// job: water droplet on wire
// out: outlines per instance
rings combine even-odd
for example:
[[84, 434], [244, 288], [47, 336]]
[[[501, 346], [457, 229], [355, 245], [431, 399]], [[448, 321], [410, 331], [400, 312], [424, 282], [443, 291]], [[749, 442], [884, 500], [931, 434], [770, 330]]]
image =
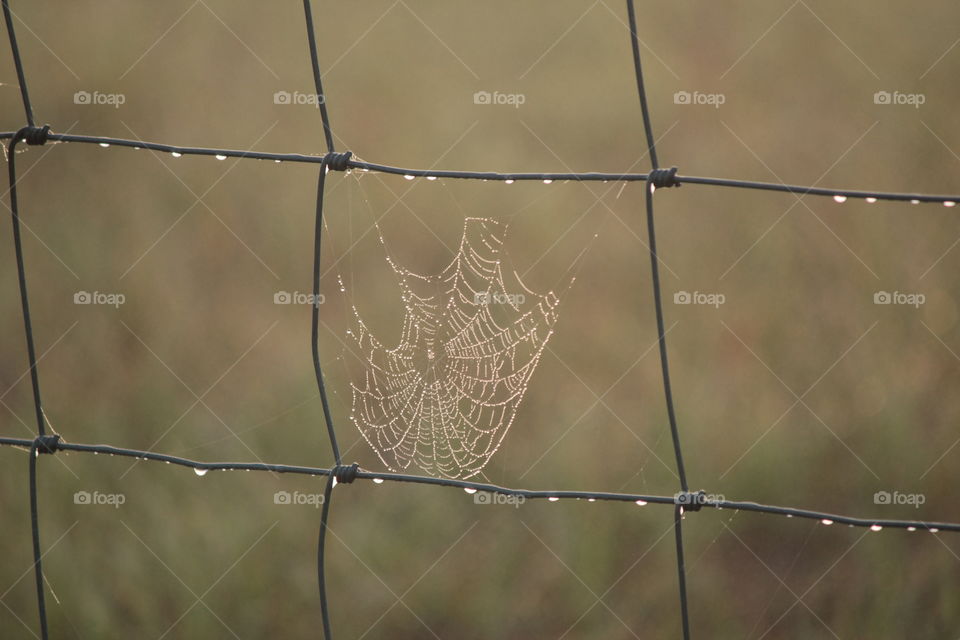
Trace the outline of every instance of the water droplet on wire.
[[435, 176], [427, 176], [426, 180], [433, 181], [437, 180], [437, 177]]
[[551, 179], [544, 179], [543, 182], [543, 184], [550, 184], [554, 181]]
[[648, 504], [648, 502], [643, 500], [636, 500], [635, 503], [636, 504], [639, 506], [644, 506]]
[[216, 154], [215, 157], [217, 160], [222, 161], [226, 159], [227, 157], [226, 155], [222, 154]]
[[194, 468], [194, 471], [197, 476], [201, 477], [205, 475], [208, 471], [207, 469], [199, 468]]
[[866, 200], [867, 203], [875, 203], [877, 202], [877, 198], [873, 197], [867, 197]]
[[920, 203], [920, 200], [916, 199], [913, 199], [909, 201], [911, 204], [915, 204], [915, 205]]
[[513, 184], [514, 182], [514, 180], [512, 179], [507, 179], [506, 181], [505, 179], [505, 184]]
[[464, 491], [468, 494], [473, 494], [477, 493], [477, 489], [475, 488], [468, 487], [464, 487]]
[[847, 197], [843, 195], [834, 195], [833, 198], [837, 203], [844, 203], [847, 199]]
[[381, 484], [385, 481], [381, 478], [374, 478], [373, 481], [376, 484]]
[[550, 496], [549, 498], [548, 496], [548, 501], [552, 502], [556, 502], [559, 501], [560, 498], [555, 496]]
[[414, 180], [415, 178], [415, 176], [411, 175], [404, 175], [404, 178], [407, 180]]
[[821, 522], [823, 525], [827, 525], [828, 526], [834, 524], [834, 521], [829, 519], [822, 519]]
[[877, 524], [875, 524], [870, 527], [871, 532], [872, 531], [877, 532], [882, 530], [882, 526]]
[[956, 202], [952, 201], [945, 201], [944, 203], [943, 201], [943, 206], [947, 207], [949, 207], [947, 208], [956, 206]]
[[107, 143], [99, 143], [99, 146], [103, 148], [109, 148], [110, 145]]
[[180, 158], [182, 155], [182, 153], [174, 151], [172, 152], [171, 153], [172, 157], [176, 158]]
[[916, 527], [912, 526], [908, 527], [907, 526], [907, 531], [914, 532], [917, 530]]

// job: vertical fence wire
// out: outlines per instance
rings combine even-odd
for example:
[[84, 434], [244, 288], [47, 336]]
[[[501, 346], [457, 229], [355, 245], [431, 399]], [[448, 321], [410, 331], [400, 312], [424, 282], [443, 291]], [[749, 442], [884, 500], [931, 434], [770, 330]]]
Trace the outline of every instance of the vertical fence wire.
[[[647, 146], [652, 168], [645, 185], [646, 214], [652, 282], [662, 379], [669, 424], [672, 437], [681, 492], [687, 495], [689, 490], [684, 465], [672, 394], [663, 312], [661, 284], [656, 240], [654, 207], [653, 200], [656, 182], [661, 178], [673, 178], [677, 172], [659, 174], [660, 169], [642, 69], [634, 0], [626, 0], [629, 27], [635, 74]], [[675, 508], [674, 522], [682, 630], [684, 640], [690, 639], [682, 531], [683, 506], [679, 504]], [[676, 186], [668, 182], [664, 182], [662, 186]]]
[[321, 115], [323, 129], [328, 152], [332, 153], [336, 150], [324, 93], [322, 83], [322, 76], [318, 58], [315, 29], [311, 4], [311, 0], [303, 0], [305, 19], [308, 39], [308, 43], [318, 104]]
[[17, 43], [14, 26], [14, 17], [9, 5], [9, 0], [2, 0], [2, 6], [17, 76], [27, 123], [30, 127], [35, 125], [32, 107], [29, 97], [27, 85], [19, 48]]
[[[31, 531], [34, 559], [33, 565], [36, 579], [37, 598], [42, 640], [47, 640], [48, 631], [42, 575], [37, 480], [37, 459], [40, 447], [46, 435], [45, 422], [41, 399], [39, 376], [29, 304], [24, 254], [22, 246], [21, 229], [17, 191], [17, 179], [15, 159], [17, 143], [24, 139], [30, 144], [43, 144], [49, 127], [38, 129], [30, 125], [17, 132], [11, 140], [8, 149], [8, 168], [10, 207], [13, 226], [14, 245], [25, 337], [27, 346], [29, 367], [38, 434], [30, 449], [29, 462], [29, 487], [31, 518]], [[4, 1], [5, 14], [9, 17], [9, 9]], [[7, 22], [12, 35], [12, 22]], [[29, 104], [24, 90], [25, 104]], [[16, 51], [15, 41], [11, 38], [13, 45]]]

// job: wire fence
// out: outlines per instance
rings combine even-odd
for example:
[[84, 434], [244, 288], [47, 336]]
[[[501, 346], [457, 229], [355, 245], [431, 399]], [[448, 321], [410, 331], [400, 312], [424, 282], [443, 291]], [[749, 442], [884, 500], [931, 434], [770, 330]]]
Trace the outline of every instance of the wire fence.
[[[42, 570], [36, 464], [41, 455], [65, 451], [122, 456], [189, 467], [201, 474], [211, 470], [250, 470], [326, 477], [317, 551], [318, 581], [324, 636], [332, 640], [331, 619], [325, 584], [325, 542], [333, 486], [358, 480], [401, 482], [459, 488], [472, 493], [479, 491], [527, 499], [604, 501], [672, 505], [675, 536], [681, 625], [684, 640], [691, 638], [686, 587], [682, 522], [684, 513], [708, 508], [737, 510], [816, 520], [827, 526], [836, 523], [879, 531], [886, 528], [895, 529], [960, 532], [960, 523], [862, 518], [805, 509], [713, 498], [704, 490], [689, 490], [671, 387], [655, 229], [654, 191], [686, 184], [773, 191], [832, 198], [841, 202], [848, 198], [956, 206], [960, 196], [825, 188], [712, 177], [683, 176], [676, 167], [665, 169], [659, 165], [642, 69], [634, 0], [625, 0], [637, 87], [651, 169], [646, 173], [581, 173], [426, 170], [396, 167], [359, 160], [349, 151], [337, 152], [323, 87], [310, 0], [303, 0], [308, 46], [327, 151], [323, 156], [182, 146], [118, 138], [55, 133], [48, 125], [36, 126], [9, 0], [1, 1], [27, 125], [15, 132], [0, 132], [0, 139], [8, 140], [9, 208], [11, 212], [20, 297], [38, 437], [32, 439], [0, 437], [0, 445], [29, 449], [29, 488], [35, 581], [41, 639], [49, 638]], [[313, 256], [313, 296], [319, 296], [325, 182], [328, 171], [356, 170], [417, 177], [505, 181], [637, 181], [646, 183], [645, 196], [647, 230], [663, 387], [680, 488], [674, 496], [581, 491], [528, 490], [458, 479], [365, 470], [342, 460], [324, 382], [319, 353], [319, 305], [312, 305], [311, 347], [316, 379], [334, 460], [329, 468], [278, 464], [231, 462], [203, 462], [154, 452], [103, 445], [69, 443], [47, 431], [30, 312], [17, 190], [16, 151], [17, 144], [42, 145], [49, 141], [82, 143], [151, 150], [173, 154], [241, 158], [319, 164]]]

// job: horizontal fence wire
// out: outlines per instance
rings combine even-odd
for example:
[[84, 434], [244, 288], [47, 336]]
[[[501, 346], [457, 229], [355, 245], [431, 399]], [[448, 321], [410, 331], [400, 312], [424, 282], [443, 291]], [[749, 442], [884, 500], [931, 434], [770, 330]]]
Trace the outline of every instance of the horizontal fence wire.
[[[813, 510], [730, 500], [688, 488], [670, 382], [654, 225], [654, 193], [656, 189], [690, 184], [789, 193], [798, 196], [829, 196], [840, 202], [850, 198], [871, 202], [884, 201], [939, 204], [954, 208], [960, 196], [828, 188], [713, 177], [684, 176], [675, 168], [659, 167], [641, 64], [634, 0], [625, 0], [635, 74], [651, 171], [647, 173], [458, 171], [412, 169], [367, 162], [348, 152], [337, 153], [322, 83], [311, 0], [303, 0], [308, 46], [327, 154], [315, 155], [182, 146], [112, 137], [55, 133], [49, 126], [37, 127], [8, 0], [1, 1], [27, 125], [17, 131], [0, 132], [0, 140], [8, 140], [7, 153], [10, 205], [25, 335], [37, 423], [37, 438], [0, 437], [0, 446], [23, 448], [29, 452], [29, 482], [34, 563], [41, 640], [48, 638], [41, 556], [36, 464], [41, 455], [61, 451], [126, 457], [187, 467], [202, 475], [210, 471], [262, 471], [327, 478], [319, 530], [317, 567], [324, 638], [332, 639], [330, 610], [325, 587], [325, 539], [334, 484], [359, 480], [417, 484], [459, 488], [469, 493], [484, 492], [533, 500], [576, 500], [671, 505], [676, 539], [682, 637], [689, 640], [690, 631], [683, 550], [682, 523], [684, 513], [700, 511], [704, 508], [736, 510], [819, 521], [823, 525], [843, 524], [878, 531], [885, 529], [937, 532], [960, 532], [960, 523], [913, 520], [870, 519]], [[409, 178], [440, 178], [511, 182], [519, 181], [570, 182], [616, 181], [644, 183], [652, 278], [665, 398], [681, 490], [672, 496], [573, 490], [530, 490], [450, 478], [374, 471], [343, 464], [326, 395], [318, 348], [319, 307], [312, 304], [311, 351], [334, 463], [330, 468], [246, 462], [203, 462], [161, 453], [101, 444], [80, 444], [63, 441], [60, 435], [46, 432], [27, 290], [26, 269], [20, 237], [20, 224], [15, 163], [16, 145], [22, 141], [35, 146], [50, 142], [91, 144], [166, 152], [176, 157], [190, 155], [319, 164], [314, 241], [313, 294], [319, 294], [325, 176], [329, 170], [379, 172]]]
[[[646, 182], [650, 174], [629, 172], [620, 173], [604, 172], [522, 172], [445, 170], [406, 168], [387, 165], [352, 158], [346, 162], [346, 169], [383, 173], [413, 178], [441, 178], [498, 181]], [[715, 177], [691, 176], [676, 174], [674, 179], [680, 184], [688, 184], [780, 192], [804, 195], [898, 202], [933, 203], [953, 207], [960, 202], [960, 194], [949, 195], [809, 186]], [[287, 162], [321, 164], [326, 156], [291, 153], [280, 153], [220, 148], [181, 146], [122, 138], [56, 133], [52, 131], [48, 133], [48, 141], [95, 144], [106, 147], [115, 146], [136, 149], [145, 149], [184, 156], [189, 155], [278, 161]], [[0, 132], [0, 139], [11, 139], [16, 132]]]
[[[633, 503], [640, 506], [652, 504], [683, 506], [686, 512], [695, 510], [697, 503], [704, 508], [738, 510], [814, 520], [865, 528], [875, 527], [932, 532], [951, 531], [960, 533], [960, 523], [937, 522], [933, 521], [860, 518], [813, 510], [762, 504], [756, 502], [719, 499], [707, 495], [699, 499], [700, 492], [670, 496], [630, 493], [572, 490], [535, 490], [512, 488], [489, 483], [449, 478], [357, 469], [356, 480], [367, 480], [378, 484], [392, 482], [458, 488], [470, 493], [484, 492], [533, 500], [564, 501], [570, 500]], [[202, 472], [217, 471], [261, 471], [273, 473], [321, 477], [328, 477], [335, 473], [334, 467], [326, 468], [280, 464], [241, 462], [206, 462], [160, 453], [101, 444], [82, 444], [59, 441], [55, 448], [63, 451], [126, 457], [144, 461], [168, 463]], [[34, 444], [35, 439], [0, 437], [0, 444], [29, 450]]]

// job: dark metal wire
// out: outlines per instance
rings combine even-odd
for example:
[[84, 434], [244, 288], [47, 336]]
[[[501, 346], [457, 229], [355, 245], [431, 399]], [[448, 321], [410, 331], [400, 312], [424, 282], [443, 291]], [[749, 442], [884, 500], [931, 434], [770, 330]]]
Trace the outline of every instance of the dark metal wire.
[[8, 168], [10, 207], [12, 218], [15, 253], [25, 337], [27, 346], [29, 369], [30, 373], [38, 435], [43, 436], [45, 432], [45, 422], [43, 414], [40, 389], [39, 377], [29, 303], [24, 256], [22, 247], [21, 230], [17, 192], [17, 184], [15, 164], [15, 147], [20, 141], [25, 139], [31, 127], [26, 127], [15, 134], [8, 147]]
[[331, 472], [324, 489], [324, 501], [322, 506], [321, 519], [318, 536], [317, 566], [319, 597], [320, 595], [322, 625], [325, 640], [332, 640], [332, 636], [329, 607], [326, 589], [325, 570], [325, 553], [326, 535], [328, 527], [329, 512], [335, 478]]
[[319, 172], [317, 188], [314, 245], [313, 284], [311, 304], [311, 348], [316, 379], [320, 395], [327, 430], [336, 465], [340, 465], [342, 461], [324, 382], [319, 353], [319, 312], [323, 215], [323, 201], [327, 161], [325, 156]]
[[[672, 505], [684, 506], [682, 497], [645, 494], [555, 489], [539, 490], [512, 488], [494, 484], [467, 480], [365, 470], [359, 469], [355, 476], [357, 480], [378, 481], [447, 487], [474, 492], [485, 492], [523, 498], [527, 500], [566, 500]], [[62, 451], [125, 457], [146, 461], [160, 462], [200, 471], [255, 471], [316, 477], [328, 477], [335, 472], [335, 468], [328, 468], [254, 462], [205, 462], [156, 452], [98, 444], [69, 443], [60, 441], [56, 448]], [[827, 522], [859, 528], [880, 527], [884, 529], [924, 530], [932, 532], [960, 532], [960, 523], [919, 520], [908, 520], [861, 518], [822, 511], [770, 505], [747, 501], [720, 499], [709, 496], [702, 504], [703, 508], [744, 511]], [[9, 446], [29, 450], [37, 443], [37, 439], [0, 437], [0, 446]]]
[[[17, 178], [15, 166], [15, 149], [18, 142], [25, 140], [31, 144], [43, 144], [49, 129], [45, 127], [41, 129], [29, 125], [16, 133], [11, 139], [8, 149], [8, 167], [10, 206], [13, 228], [16, 261], [24, 329], [27, 346], [29, 367], [37, 425], [38, 438], [31, 444], [29, 466], [29, 489], [31, 516], [31, 533], [32, 537], [38, 609], [41, 629], [41, 640], [48, 640], [48, 629], [44, 593], [39, 523], [36, 461], [39, 446], [45, 443], [45, 421], [42, 407], [39, 378], [29, 303], [24, 256], [22, 247], [21, 230], [17, 193]], [[29, 112], [29, 102], [24, 88], [24, 99]], [[5, 0], [4, 9], [9, 21], [9, 10]], [[51, 453], [44, 445], [44, 452]], [[15, 41], [11, 42], [16, 50]], [[13, 29], [8, 21], [8, 28]]]
[[669, 366], [665, 333], [666, 333], [662, 301], [661, 282], [659, 272], [659, 256], [657, 250], [655, 227], [655, 218], [653, 201], [654, 195], [654, 172], [650, 176], [645, 186], [646, 219], [647, 224], [654, 304], [657, 326], [662, 378], [669, 424], [672, 438], [681, 490], [685, 493], [689, 490], [684, 466], [670, 379]]
[[674, 509], [674, 521], [675, 541], [678, 575], [680, 599], [682, 634], [685, 640], [690, 637], [688, 606], [688, 602], [686, 592], [686, 582], [684, 552], [682, 530], [683, 508], [681, 505], [676, 505]]
[[633, 0], [626, 0], [634, 68], [640, 103], [646, 140], [648, 145], [648, 152], [653, 170], [659, 168], [650, 114], [645, 89], [639, 47], [639, 38], [637, 32], [635, 7]]
[[[319, 306], [324, 193], [325, 181], [328, 165], [326, 156], [320, 166], [317, 187], [314, 245], [313, 296], [311, 300], [311, 345], [316, 378], [320, 395], [329, 438], [336, 464], [338, 468], [342, 463], [341, 455], [330, 410], [321, 367], [319, 351]], [[325, 543], [334, 477], [331, 473], [325, 488], [318, 539], [317, 563], [318, 583], [321, 607], [322, 622], [325, 640], [332, 640], [329, 608], [326, 590], [325, 575]], [[309, 0], [305, 0], [305, 5], [309, 7]]]
[[[360, 469], [355, 476], [357, 480], [379, 481], [455, 488], [472, 492], [485, 492], [523, 498], [527, 500], [570, 500], [643, 504], [684, 505], [682, 495], [667, 496], [646, 494], [555, 489], [539, 490], [512, 488], [494, 484], [467, 480], [366, 470]], [[709, 496], [702, 504], [703, 508], [744, 511], [811, 520], [860, 528], [875, 528], [960, 533], [960, 523], [919, 520], [861, 518], [822, 511], [769, 505], [748, 501], [720, 499]], [[205, 462], [156, 452], [98, 444], [69, 443], [60, 441], [55, 449], [62, 451], [125, 457], [146, 461], [160, 462], [201, 471], [256, 471], [317, 477], [328, 477], [335, 472], [335, 468], [327, 468], [253, 462]], [[0, 445], [30, 450], [38, 439], [0, 437]]]
[[35, 126], [32, 106], [29, 98], [27, 85], [19, 48], [17, 43], [13, 21], [13, 17], [12, 12], [9, 6], [9, 0], [2, 0], [2, 6], [13, 57], [27, 122], [28, 126]]
[[39, 438], [31, 443], [29, 453], [29, 486], [31, 521], [31, 530], [34, 560], [33, 569], [34, 567], [39, 618], [41, 631], [41, 640], [48, 640], [48, 624], [45, 605], [45, 597], [43, 579], [41, 546], [40, 541], [38, 498], [37, 483], [37, 472], [36, 467], [38, 454]]
[[[330, 613], [326, 588], [325, 565], [326, 537], [333, 486], [338, 470], [343, 469], [341, 452], [339, 447], [324, 381], [319, 351], [319, 322], [323, 218], [326, 175], [329, 169], [344, 171], [351, 156], [351, 151], [339, 154], [333, 150], [332, 139], [328, 139], [330, 150], [321, 161], [316, 191], [313, 277], [311, 307], [311, 348], [316, 379], [329, 439], [334, 457], [335, 465], [328, 478], [325, 489], [318, 536], [317, 561], [318, 586], [321, 608], [322, 623], [325, 640], [332, 640]], [[354, 481], [359, 466], [354, 464], [349, 474], [349, 483]], [[308, 25], [312, 26], [309, 10], [309, 0], [304, 0], [307, 13]], [[329, 132], [329, 124], [324, 114], [324, 126]], [[312, 46], [312, 54], [316, 62], [315, 50]], [[317, 70], [317, 81], [319, 84], [319, 71]]]
[[326, 98], [323, 90], [315, 34], [315, 29], [311, 6], [311, 0], [303, 0], [308, 41], [318, 105], [320, 111], [327, 149], [331, 153], [335, 152], [335, 146], [326, 103]]
[[[688, 485], [683, 460], [680, 438], [676, 418], [669, 372], [669, 368], [662, 303], [662, 297], [659, 273], [659, 257], [657, 252], [653, 204], [654, 190], [653, 179], [649, 179], [645, 186], [646, 215], [655, 312], [658, 332], [658, 340], [663, 388], [680, 485], [683, 493], [688, 493]], [[683, 544], [681, 520], [682, 507], [677, 504], [674, 521], [682, 631], [684, 640], [689, 640], [690, 636], [686, 587], [685, 566], [683, 556]], [[632, 7], [632, 1], [627, 1]]]
[[[430, 170], [396, 167], [351, 158], [345, 169], [369, 171], [402, 176], [497, 181], [552, 181], [601, 182], [605, 181], [644, 182], [648, 180], [648, 173], [572, 172], [517, 172]], [[935, 194], [819, 187], [713, 177], [689, 176], [678, 174], [675, 179], [680, 183], [789, 193], [801, 196], [843, 197], [854, 199], [873, 199], [884, 201], [947, 204], [960, 204], [960, 194]], [[51, 133], [47, 139], [58, 142], [85, 143], [151, 150], [182, 155], [217, 156], [273, 161], [320, 164], [325, 156], [293, 153], [279, 153], [244, 150], [182, 146], [113, 137]], [[0, 139], [11, 139], [16, 132], [0, 132]]]
[[[646, 139], [652, 168], [645, 185], [645, 198], [649, 256], [651, 264], [651, 274], [661, 367], [661, 374], [665, 400], [680, 486], [682, 495], [689, 493], [671, 386], [662, 297], [655, 229], [655, 216], [653, 200], [655, 186], [679, 186], [676, 180], [676, 168], [666, 172], [660, 170], [642, 70], [636, 21], [636, 14], [633, 0], [626, 0], [634, 67]], [[679, 593], [683, 640], [690, 638], [682, 530], [682, 506], [676, 505], [674, 522]]]

